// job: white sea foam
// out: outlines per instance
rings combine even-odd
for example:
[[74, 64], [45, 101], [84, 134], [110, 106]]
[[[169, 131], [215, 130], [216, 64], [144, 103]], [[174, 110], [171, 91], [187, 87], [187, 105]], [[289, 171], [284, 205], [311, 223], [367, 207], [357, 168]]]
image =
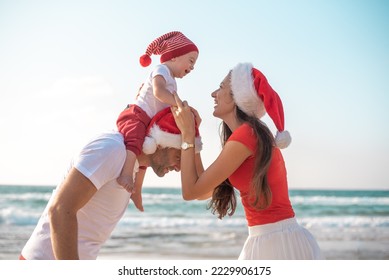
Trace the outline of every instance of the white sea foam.
[[326, 196], [291, 196], [290, 199], [293, 205], [323, 205], [330, 206], [339, 205], [343, 206], [350, 205], [380, 205], [389, 206], [389, 197], [348, 197]]

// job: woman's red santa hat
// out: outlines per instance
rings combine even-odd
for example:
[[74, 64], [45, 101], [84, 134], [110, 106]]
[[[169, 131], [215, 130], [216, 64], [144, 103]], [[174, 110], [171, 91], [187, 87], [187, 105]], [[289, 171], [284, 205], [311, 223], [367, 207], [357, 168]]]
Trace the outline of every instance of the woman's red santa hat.
[[182, 33], [178, 31], [174, 31], [165, 34], [159, 37], [149, 44], [146, 50], [145, 54], [140, 57], [140, 64], [144, 67], [148, 67], [151, 63], [151, 55], [161, 55], [160, 60], [161, 63], [171, 60], [173, 58], [181, 56], [193, 51], [199, 52], [197, 46]]
[[282, 102], [277, 92], [272, 89], [266, 78], [258, 69], [254, 68], [252, 64], [248, 63], [241, 63], [234, 67], [231, 73], [231, 88], [235, 102], [240, 109], [247, 114], [253, 116], [260, 118], [264, 116], [266, 112], [274, 123], [278, 131], [275, 138], [276, 144], [279, 148], [286, 148], [291, 142], [291, 137], [288, 131], [284, 130], [284, 114]]
[[[143, 149], [142, 149], [145, 154], [152, 154], [156, 151], [158, 146], [162, 148], [172, 148], [181, 149], [182, 140], [181, 133], [179, 129], [176, 124], [175, 120], [170, 107], [169, 107], [162, 110], [153, 117], [149, 125], [147, 130], [147, 134], [143, 144]], [[196, 153], [200, 152], [202, 148], [202, 143], [198, 128], [196, 127], [195, 143], [195, 149]]]

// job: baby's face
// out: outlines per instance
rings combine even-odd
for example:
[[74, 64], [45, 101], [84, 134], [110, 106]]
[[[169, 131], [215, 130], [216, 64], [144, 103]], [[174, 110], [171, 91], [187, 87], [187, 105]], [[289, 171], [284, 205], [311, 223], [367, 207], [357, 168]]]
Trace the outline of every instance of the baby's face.
[[174, 76], [178, 78], [182, 78], [188, 74], [193, 70], [194, 70], [194, 66], [197, 60], [199, 54], [195, 50], [184, 55], [177, 57], [173, 59], [174, 64], [174, 68], [173, 73], [174, 71]]

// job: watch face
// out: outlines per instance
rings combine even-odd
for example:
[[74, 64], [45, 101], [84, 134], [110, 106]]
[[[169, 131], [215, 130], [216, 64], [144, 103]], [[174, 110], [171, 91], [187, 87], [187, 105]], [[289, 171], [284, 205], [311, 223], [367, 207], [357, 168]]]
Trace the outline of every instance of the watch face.
[[183, 142], [181, 145], [181, 149], [186, 150], [189, 148], [194, 147], [194, 144], [190, 144], [186, 142]]

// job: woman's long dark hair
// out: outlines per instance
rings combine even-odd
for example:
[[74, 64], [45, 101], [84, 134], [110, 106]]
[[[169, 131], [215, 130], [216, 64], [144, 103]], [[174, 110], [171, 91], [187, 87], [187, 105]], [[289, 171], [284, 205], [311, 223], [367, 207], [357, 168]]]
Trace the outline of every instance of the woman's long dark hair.
[[[251, 184], [252, 186], [250, 192], [250, 201], [253, 201], [252, 206], [259, 210], [267, 208], [271, 203], [272, 195], [267, 178], [267, 172], [271, 161], [272, 149], [274, 145], [274, 138], [268, 127], [260, 120], [256, 117], [250, 116], [246, 114], [237, 107], [236, 107], [238, 119], [242, 122], [248, 123], [252, 127], [257, 139], [257, 148], [255, 152], [255, 159], [254, 172]], [[218, 218], [221, 219], [228, 214], [230, 217], [234, 214], [236, 207], [236, 198], [235, 191], [228, 179], [215, 188], [212, 198], [208, 205], [208, 209], [212, 209], [212, 213], [218, 213]], [[223, 121], [221, 135], [222, 145], [223, 147], [232, 133], [232, 132], [227, 125]]]

